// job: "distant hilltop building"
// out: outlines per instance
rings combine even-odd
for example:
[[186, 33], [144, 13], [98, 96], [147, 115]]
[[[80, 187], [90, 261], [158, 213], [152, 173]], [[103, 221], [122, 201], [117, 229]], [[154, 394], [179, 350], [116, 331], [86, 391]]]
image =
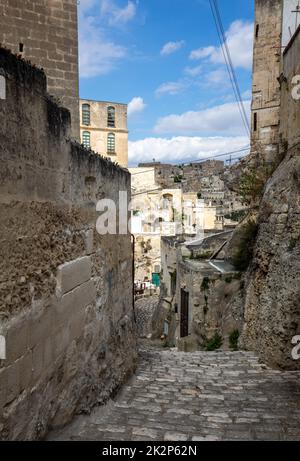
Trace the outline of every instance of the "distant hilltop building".
[[86, 148], [90, 148], [97, 153], [109, 158], [123, 167], [128, 167], [128, 139], [127, 116], [127, 104], [105, 102], [82, 99], [80, 102], [80, 130], [81, 142]]
[[74, 138], [79, 139], [79, 118], [78, 103], [79, 99], [78, 54], [77, 0], [41, 0], [37, 1], [31, 0], [0, 0], [0, 44], [4, 47], [10, 49], [13, 53], [21, 56], [35, 65], [44, 69], [47, 76], [47, 86], [48, 92], [58, 98], [60, 103], [70, 110], [72, 123], [72, 134]]

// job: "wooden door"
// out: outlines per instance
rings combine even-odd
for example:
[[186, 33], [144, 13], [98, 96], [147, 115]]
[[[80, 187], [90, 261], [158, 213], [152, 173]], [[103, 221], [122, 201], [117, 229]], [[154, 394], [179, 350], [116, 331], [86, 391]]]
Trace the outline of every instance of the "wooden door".
[[181, 299], [180, 320], [180, 335], [183, 339], [183, 337], [187, 337], [189, 334], [189, 293], [182, 289], [181, 292]]

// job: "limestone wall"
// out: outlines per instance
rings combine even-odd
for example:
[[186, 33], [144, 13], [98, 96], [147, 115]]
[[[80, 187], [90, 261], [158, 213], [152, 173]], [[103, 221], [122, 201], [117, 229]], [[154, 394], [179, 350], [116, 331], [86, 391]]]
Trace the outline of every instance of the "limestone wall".
[[253, 263], [247, 277], [248, 283], [246, 290], [245, 313], [245, 323], [243, 337], [243, 341], [246, 348], [257, 351], [263, 360], [274, 367], [288, 369], [300, 369], [300, 361], [292, 360], [292, 341], [293, 337], [300, 334], [300, 293], [299, 289], [300, 267], [300, 152], [299, 144], [300, 128], [299, 110], [300, 100], [292, 98], [292, 78], [300, 72], [299, 62], [300, 52], [300, 29], [283, 56], [284, 76], [287, 82], [282, 82], [281, 89], [281, 100], [280, 127], [283, 140], [281, 148], [284, 159], [267, 183], [258, 216], [259, 228]]
[[283, 142], [285, 145], [281, 146], [286, 149], [292, 148], [300, 142], [300, 113], [299, 109], [300, 103], [300, 93], [299, 89], [300, 79], [300, 63], [299, 59], [300, 55], [300, 26], [285, 51], [283, 57], [283, 74], [286, 80], [286, 81], [282, 83], [281, 92], [281, 119], [280, 130]]
[[17, 55], [21, 55], [26, 59], [45, 70], [47, 77], [48, 92], [56, 96], [72, 113], [72, 135], [79, 140], [79, 121], [78, 100], [79, 96], [78, 79], [78, 42], [77, 19], [77, 0], [0, 0], [0, 45], [4, 46]]
[[280, 104], [280, 86], [278, 81], [281, 71], [281, 43], [282, 21], [282, 0], [255, 0], [255, 7], [254, 51], [253, 62], [253, 88], [252, 111], [251, 148], [253, 154], [258, 153], [262, 161], [273, 162], [278, 153], [279, 116]]
[[133, 318], [132, 293], [132, 259], [130, 235], [112, 235], [100, 236], [96, 231], [96, 202], [102, 198], [111, 198], [118, 204], [119, 191], [127, 191], [130, 200], [130, 176], [127, 171], [69, 141], [70, 113], [56, 106], [46, 93], [46, 79], [44, 73], [17, 59], [6, 51], [0, 48], [0, 73], [3, 78], [5, 92], [1, 91], [0, 108], [0, 144], [1, 162], [0, 179], [0, 333], [6, 342], [6, 358], [0, 361], [0, 439], [18, 440], [43, 438], [49, 428], [64, 425], [76, 413], [89, 411], [96, 403], [104, 403], [135, 368], [136, 356], [135, 324]]
[[[240, 290], [241, 281], [238, 274], [234, 273], [221, 273], [215, 270], [205, 260], [195, 261], [184, 258], [181, 262], [179, 257], [177, 263], [177, 285], [176, 296], [178, 308], [178, 327], [176, 332], [178, 348], [189, 351], [206, 348], [207, 341], [212, 339], [216, 333], [220, 334], [223, 339], [223, 347], [229, 348], [229, 335], [235, 330], [241, 330], [241, 318], [232, 311], [231, 306], [232, 301]], [[180, 338], [181, 289], [189, 294], [189, 336], [185, 338]]]

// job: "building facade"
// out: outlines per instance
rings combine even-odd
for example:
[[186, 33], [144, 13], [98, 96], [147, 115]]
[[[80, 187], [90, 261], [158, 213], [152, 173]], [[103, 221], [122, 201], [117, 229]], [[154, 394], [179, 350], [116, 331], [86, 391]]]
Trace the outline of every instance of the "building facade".
[[47, 77], [47, 88], [49, 93], [58, 98], [60, 103], [71, 111], [72, 123], [72, 136], [79, 140], [79, 121], [78, 102], [79, 98], [78, 53], [77, 4], [77, 0], [0, 0], [0, 44], [14, 53], [21, 56], [35, 65], [44, 69]]
[[282, 11], [283, 5], [282, 0], [255, 0], [255, 7], [254, 53], [253, 58], [253, 88], [252, 111], [251, 150], [253, 155], [257, 155], [261, 161], [272, 162], [278, 154], [279, 132], [280, 100], [280, 86], [279, 79], [281, 72], [282, 19]]
[[128, 139], [127, 116], [127, 104], [95, 101], [82, 99], [80, 102], [80, 130], [81, 142], [84, 146], [105, 157], [107, 157], [121, 166], [127, 168], [128, 164]]

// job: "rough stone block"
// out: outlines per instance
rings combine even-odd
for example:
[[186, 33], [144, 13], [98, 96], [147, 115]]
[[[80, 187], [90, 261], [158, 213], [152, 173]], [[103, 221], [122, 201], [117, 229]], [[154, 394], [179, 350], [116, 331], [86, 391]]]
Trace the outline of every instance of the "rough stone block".
[[28, 327], [29, 323], [27, 319], [23, 319], [8, 327], [6, 335], [6, 350], [7, 364], [10, 364], [25, 354], [28, 348], [29, 336], [29, 329]]
[[59, 266], [57, 274], [57, 293], [60, 295], [67, 293], [82, 284], [88, 281], [91, 277], [91, 262], [90, 257], [86, 256]]
[[6, 396], [7, 380], [7, 376], [6, 369], [1, 369], [0, 372], [0, 413], [1, 415], [1, 411], [4, 406], [6, 402]]
[[59, 329], [64, 327], [70, 322], [72, 318], [77, 317], [81, 311], [84, 311], [84, 308], [96, 301], [96, 286], [92, 280], [85, 283], [68, 293], [63, 296], [57, 302], [55, 308], [56, 312], [55, 323]]
[[19, 363], [15, 362], [4, 370], [6, 374], [6, 396], [5, 398], [6, 404], [12, 402], [18, 395], [20, 391], [19, 386]]
[[34, 384], [40, 377], [43, 371], [43, 368], [44, 344], [42, 343], [35, 346], [32, 352], [32, 378]]
[[52, 333], [53, 329], [53, 316], [54, 318], [52, 306], [47, 307], [37, 315], [36, 315], [30, 320], [29, 331], [29, 347], [32, 348], [37, 344], [41, 343], [46, 337]]
[[29, 351], [18, 361], [19, 371], [19, 375], [20, 391], [22, 391], [30, 386], [32, 378], [32, 353], [33, 352]]
[[54, 357], [56, 358], [60, 356], [61, 354], [65, 352], [71, 341], [70, 338], [70, 331], [68, 326], [65, 326], [65, 327], [58, 331], [54, 337], [53, 345]]

